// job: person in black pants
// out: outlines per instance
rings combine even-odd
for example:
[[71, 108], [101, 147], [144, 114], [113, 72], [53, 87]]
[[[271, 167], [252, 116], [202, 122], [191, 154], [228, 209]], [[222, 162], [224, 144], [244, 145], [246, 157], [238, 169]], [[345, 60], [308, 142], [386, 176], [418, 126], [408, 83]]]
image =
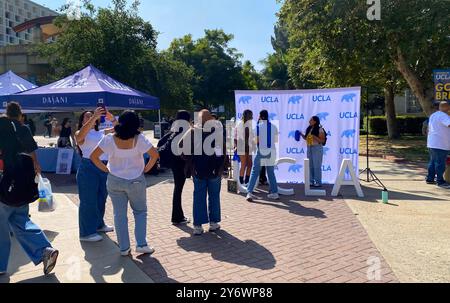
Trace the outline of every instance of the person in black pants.
[[[174, 181], [173, 201], [172, 219], [172, 223], [175, 225], [187, 224], [191, 221], [185, 217], [182, 206], [182, 194], [186, 180], [189, 176], [188, 171], [186, 168], [186, 162], [182, 156], [176, 156], [174, 155], [171, 167], [173, 173]], [[174, 122], [173, 122], [168, 142], [171, 144], [172, 140], [176, 138], [181, 138], [183, 134], [190, 129], [181, 129], [180, 125], [186, 124], [186, 120], [189, 124], [191, 118], [189, 112], [185, 111], [179, 111]]]

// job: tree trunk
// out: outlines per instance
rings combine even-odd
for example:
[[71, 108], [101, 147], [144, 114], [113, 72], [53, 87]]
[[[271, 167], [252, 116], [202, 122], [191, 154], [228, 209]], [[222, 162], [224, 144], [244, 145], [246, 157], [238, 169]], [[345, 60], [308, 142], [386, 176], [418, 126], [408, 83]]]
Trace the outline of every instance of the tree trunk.
[[425, 90], [423, 85], [416, 75], [407, 63], [401, 50], [400, 47], [397, 47], [397, 56], [394, 60], [396, 66], [398, 70], [402, 75], [407, 82], [412, 91], [417, 98], [423, 110], [428, 117], [433, 113], [433, 106], [432, 99], [428, 98]]
[[388, 86], [384, 89], [385, 97], [385, 107], [388, 135], [389, 139], [398, 139], [400, 136], [398, 129], [398, 128], [395, 105], [395, 91], [394, 87], [390, 86]]

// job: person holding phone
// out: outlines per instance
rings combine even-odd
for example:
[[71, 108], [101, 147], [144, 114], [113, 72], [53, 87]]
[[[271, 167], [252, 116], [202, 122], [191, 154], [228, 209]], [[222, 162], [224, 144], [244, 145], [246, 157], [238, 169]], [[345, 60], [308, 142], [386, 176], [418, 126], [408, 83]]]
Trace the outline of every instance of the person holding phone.
[[[113, 227], [107, 226], [104, 221], [105, 207], [108, 194], [106, 186], [107, 174], [96, 167], [90, 159], [92, 153], [100, 141], [108, 134], [114, 132], [114, 129], [99, 130], [99, 119], [104, 116], [115, 125], [117, 122], [112, 114], [102, 107], [98, 107], [94, 112], [86, 111], [82, 113], [79, 120], [78, 129], [75, 135], [75, 139], [82, 157], [81, 163], [77, 173], [77, 181], [80, 201], [79, 216], [80, 240], [84, 242], [97, 242], [104, 239], [99, 233], [104, 232], [113, 232]], [[102, 160], [106, 160], [106, 156]]]
[[300, 132], [300, 136], [307, 141], [307, 155], [310, 162], [310, 178], [311, 186], [318, 188], [322, 187], [322, 167], [324, 151], [323, 146], [326, 140], [325, 131], [321, 125], [320, 117], [314, 116], [310, 119], [309, 124], [310, 124], [306, 131], [306, 135]]
[[[114, 219], [120, 250], [122, 256], [127, 256], [131, 253], [128, 225], [127, 211], [129, 202], [133, 211], [135, 222], [136, 252], [140, 254], [151, 254], [155, 251], [152, 247], [148, 246], [146, 234], [147, 230], [147, 196], [146, 192], [147, 186], [144, 174], [150, 171], [160, 156], [149, 140], [139, 131], [140, 123], [138, 115], [132, 111], [126, 111], [119, 118], [119, 122], [115, 127], [114, 134], [110, 134], [104, 137], [93, 152], [90, 158], [97, 168], [108, 175], [107, 180], [107, 188], [113, 204], [114, 210]], [[108, 154], [108, 164], [107, 166], [102, 162], [100, 157], [104, 154]], [[145, 165], [143, 154], [148, 154], [151, 160]]]

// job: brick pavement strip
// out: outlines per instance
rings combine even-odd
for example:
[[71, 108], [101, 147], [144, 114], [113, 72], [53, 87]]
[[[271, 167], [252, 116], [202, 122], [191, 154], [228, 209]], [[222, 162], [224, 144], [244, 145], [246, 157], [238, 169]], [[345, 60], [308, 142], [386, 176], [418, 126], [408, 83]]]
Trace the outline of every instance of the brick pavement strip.
[[[148, 188], [149, 210], [148, 229], [149, 241], [158, 251], [151, 257], [133, 257], [137, 265], [156, 282], [162, 283], [185, 282], [215, 282], [219, 283], [246, 282], [260, 283], [269, 282], [306, 282], [349, 283], [367, 282], [367, 260], [372, 256], [380, 257], [382, 270], [382, 282], [398, 282], [393, 273], [369, 238], [366, 232], [346, 203], [342, 199], [312, 201], [302, 196], [303, 187], [296, 187], [296, 197], [284, 197], [278, 202], [257, 201], [248, 204], [242, 196], [226, 192], [226, 182], [224, 181], [222, 197], [223, 230], [213, 234], [207, 233], [200, 237], [192, 237], [192, 225], [181, 227], [175, 227], [170, 224], [171, 210], [172, 184], [168, 183], [154, 185]], [[192, 218], [192, 200], [193, 184], [188, 179], [183, 196], [183, 202], [186, 215]], [[107, 206], [106, 221], [113, 225], [113, 213], [110, 201]], [[134, 222], [131, 210], [129, 214], [131, 238], [134, 242]], [[78, 204], [78, 197], [72, 193], [69, 197]], [[116, 241], [116, 236], [112, 233], [111, 238]]]

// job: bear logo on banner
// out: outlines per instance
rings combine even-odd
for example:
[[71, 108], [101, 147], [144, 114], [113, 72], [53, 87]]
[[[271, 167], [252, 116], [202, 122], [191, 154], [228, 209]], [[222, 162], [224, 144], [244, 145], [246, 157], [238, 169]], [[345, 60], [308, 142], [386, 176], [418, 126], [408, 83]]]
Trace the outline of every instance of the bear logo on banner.
[[355, 138], [356, 132], [356, 130], [354, 129], [350, 129], [352, 130], [347, 130], [342, 133], [341, 138]]
[[239, 104], [250, 104], [250, 102], [252, 98], [251, 96], [244, 96], [239, 99]]
[[327, 121], [327, 118], [330, 114], [326, 112], [323, 112], [316, 115], [321, 121]]
[[300, 104], [300, 101], [304, 98], [301, 96], [294, 96], [290, 98], [288, 102], [288, 104], [292, 104], [296, 105]]
[[346, 103], [354, 102], [356, 97], [357, 97], [357, 95], [353, 93], [352, 94], [348, 94], [343, 96], [341, 102], [348, 102]]
[[291, 173], [300, 173], [302, 168], [304, 167], [301, 165], [295, 164], [297, 165], [291, 165], [289, 168], [288, 172]]

